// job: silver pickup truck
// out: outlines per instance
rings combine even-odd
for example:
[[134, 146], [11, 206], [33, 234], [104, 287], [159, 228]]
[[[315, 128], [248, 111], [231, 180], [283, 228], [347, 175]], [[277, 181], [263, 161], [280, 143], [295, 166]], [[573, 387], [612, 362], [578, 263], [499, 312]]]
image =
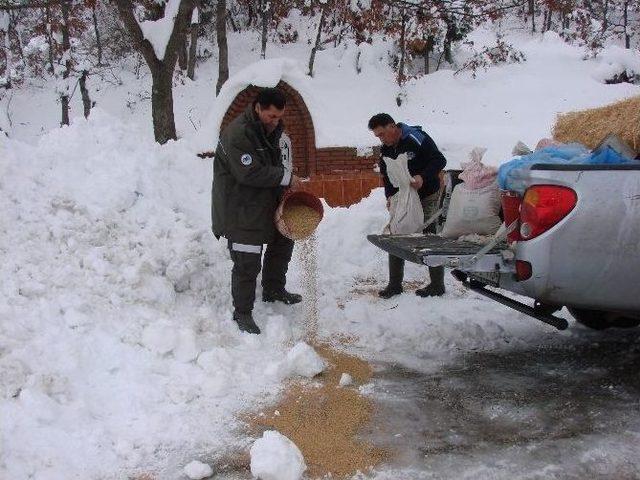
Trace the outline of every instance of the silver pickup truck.
[[[367, 238], [381, 249], [412, 262], [430, 266], [443, 265], [452, 269], [454, 277], [472, 290], [560, 329], [567, 329], [568, 321], [553, 314], [565, 305], [577, 321], [591, 328], [631, 327], [640, 325], [640, 160], [637, 164], [617, 165], [575, 165], [535, 164], [524, 177], [526, 189], [522, 197], [512, 195], [516, 200], [515, 210], [511, 199], [511, 216], [504, 210], [505, 221], [511, 228], [484, 246], [469, 242], [446, 239], [435, 235], [371, 235]], [[446, 176], [448, 187], [443, 199], [450, 193], [458, 171], [448, 171]], [[504, 294], [504, 290], [533, 299], [533, 303]]]

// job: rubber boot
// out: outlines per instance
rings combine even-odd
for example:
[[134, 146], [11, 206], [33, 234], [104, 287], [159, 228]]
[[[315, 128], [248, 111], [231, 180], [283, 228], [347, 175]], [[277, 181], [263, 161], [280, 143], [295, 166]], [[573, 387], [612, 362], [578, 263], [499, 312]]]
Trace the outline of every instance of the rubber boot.
[[237, 324], [241, 332], [246, 332], [252, 334], [260, 334], [261, 332], [260, 328], [256, 325], [254, 321], [251, 313], [246, 313], [234, 312], [233, 319]]
[[444, 295], [445, 291], [444, 280], [444, 267], [429, 267], [430, 284], [420, 289], [416, 290], [415, 294], [421, 297], [440, 296]]
[[264, 302], [274, 302], [278, 301], [288, 305], [296, 304], [302, 302], [302, 296], [298, 294], [289, 292], [285, 289], [275, 292], [263, 291], [263, 294], [262, 298]]
[[389, 283], [384, 289], [378, 292], [378, 295], [382, 298], [387, 299], [400, 294], [404, 291], [402, 285], [404, 273], [404, 260], [389, 254]]

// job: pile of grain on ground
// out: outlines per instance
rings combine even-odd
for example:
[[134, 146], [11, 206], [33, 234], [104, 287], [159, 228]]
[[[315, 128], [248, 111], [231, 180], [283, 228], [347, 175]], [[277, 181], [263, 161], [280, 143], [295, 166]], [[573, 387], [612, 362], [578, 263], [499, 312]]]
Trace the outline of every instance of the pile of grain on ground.
[[315, 235], [312, 234], [309, 238], [301, 243], [298, 251], [299, 259], [302, 265], [303, 284], [305, 289], [303, 292], [303, 304], [305, 315], [305, 329], [307, 341], [311, 343], [315, 342], [319, 314], [318, 305], [318, 283], [317, 266], [316, 243]]
[[283, 209], [282, 218], [289, 231], [294, 239], [303, 239], [309, 237], [315, 230], [321, 220], [322, 215], [314, 209], [308, 206], [301, 204], [296, 204], [287, 206]]
[[339, 381], [342, 373], [348, 373], [357, 385], [367, 382], [372, 374], [371, 367], [365, 362], [355, 357], [346, 355], [326, 347], [317, 347], [318, 352], [330, 363], [331, 367], [320, 376], [318, 385], [303, 384], [299, 383], [290, 386], [281, 402], [270, 410], [268, 415], [252, 417], [249, 422], [258, 431], [269, 429], [275, 429], [293, 441], [303, 453], [310, 477], [317, 477], [330, 474], [334, 477], [346, 477], [375, 466], [390, 457], [386, 451], [369, 443], [357, 439], [358, 433], [370, 420], [374, 407], [371, 400], [359, 394], [358, 390], [352, 387], [339, 387]]
[[558, 141], [566, 143], [579, 142], [590, 148], [595, 148], [608, 134], [614, 134], [627, 143], [636, 153], [640, 153], [640, 96], [638, 96], [603, 107], [559, 115], [553, 128], [553, 138]]

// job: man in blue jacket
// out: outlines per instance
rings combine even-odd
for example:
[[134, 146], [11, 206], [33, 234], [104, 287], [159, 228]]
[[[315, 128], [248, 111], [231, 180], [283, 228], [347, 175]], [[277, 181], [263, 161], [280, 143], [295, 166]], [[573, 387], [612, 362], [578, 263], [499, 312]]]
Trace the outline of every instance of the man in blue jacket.
[[[429, 135], [424, 132], [420, 126], [409, 126], [402, 123], [396, 123], [392, 117], [384, 112], [372, 116], [368, 123], [368, 127], [382, 143], [380, 164], [380, 170], [383, 177], [388, 209], [391, 197], [399, 191], [389, 181], [386, 169], [386, 165], [382, 157], [397, 159], [400, 154], [407, 154], [409, 174], [413, 177], [411, 186], [417, 190], [423, 207], [425, 223], [438, 209], [438, 203], [440, 187], [440, 181], [439, 174], [446, 164], [445, 158]], [[390, 298], [403, 292], [404, 260], [389, 254], [389, 284], [378, 294], [383, 298]], [[445, 293], [444, 280], [444, 267], [429, 267], [430, 284], [423, 288], [416, 290], [416, 294], [423, 297], [440, 296]], [[435, 234], [435, 223], [426, 230]]]

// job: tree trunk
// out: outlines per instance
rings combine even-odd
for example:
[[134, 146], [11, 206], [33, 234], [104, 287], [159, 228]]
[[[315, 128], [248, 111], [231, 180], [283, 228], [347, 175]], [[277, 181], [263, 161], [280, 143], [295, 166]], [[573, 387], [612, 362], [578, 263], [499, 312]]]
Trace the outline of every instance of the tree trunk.
[[424, 65], [425, 74], [430, 74], [430, 55], [434, 49], [434, 37], [430, 34], [425, 40]]
[[152, 77], [152, 112], [155, 140], [162, 144], [171, 139], [177, 139], [173, 109], [172, 86], [173, 72], [175, 68], [181, 46], [185, 41], [186, 31], [192, 15], [195, 0], [181, 0], [165, 52], [164, 57], [161, 59], [156, 56], [154, 48], [149, 41], [145, 39], [139, 24], [133, 12], [133, 5], [131, 0], [114, 0], [121, 18], [137, 49], [143, 56], [151, 71]]
[[401, 25], [400, 48], [400, 59], [398, 69], [397, 83], [401, 86], [404, 82], [405, 78], [404, 71], [405, 66], [406, 44], [405, 46], [406, 26], [406, 18], [404, 9], [401, 14]]
[[155, 138], [158, 143], [163, 144], [170, 140], [177, 138], [173, 109], [172, 83], [173, 75], [173, 68], [169, 71], [162, 69], [152, 70], [152, 78], [153, 82], [152, 89], [152, 114]]
[[198, 34], [199, 24], [192, 24], [190, 28], [190, 35], [189, 54], [187, 71], [187, 75], [191, 80], [195, 80], [195, 72], [197, 49]]
[[624, 2], [623, 9], [623, 22], [625, 42], [625, 47], [626, 49], [630, 49], [630, 36], [628, 28], [628, 16], [629, 0], [625, 0]]
[[535, 0], [528, 0], [528, 14], [531, 18], [532, 29], [532, 33], [536, 33], [535, 14]]
[[218, 63], [219, 67], [218, 75], [218, 79], [216, 87], [216, 96], [218, 95], [223, 85], [229, 77], [228, 52], [226, 22], [227, 11], [226, 4], [226, 0], [218, 0], [216, 10], [216, 30], [219, 55]]
[[178, 65], [181, 71], [187, 70], [188, 64], [187, 38], [186, 34], [179, 47], [178, 58]]
[[267, 37], [270, 8], [267, 7], [271, 4], [269, 0], [262, 0], [261, 6], [262, 22], [261, 48], [261, 59], [265, 59], [266, 57]]
[[[5, 58], [6, 62], [5, 71], [6, 82], [4, 86], [2, 86], [6, 89], [10, 89], [12, 87], [11, 82], [11, 71], [13, 67], [12, 64], [13, 64], [10, 40], [11, 24], [11, 19], [9, 18], [6, 31], [4, 31], [4, 40]], [[0, 12], [0, 16], [5, 15], [9, 16], [9, 13]]]
[[[61, 28], [62, 34], [63, 58], [65, 58], [65, 69], [63, 73], [63, 79], [68, 80], [71, 72], [72, 64], [70, 56], [71, 52], [69, 30], [69, 21], [70, 5], [69, 0], [62, 0], [61, 4], [62, 20]], [[60, 94], [62, 113], [61, 125], [69, 125], [69, 100], [68, 82], [64, 82], [63, 90]]]
[[94, 26], [94, 30], [96, 38], [97, 56], [97, 61], [99, 66], [103, 65], [102, 64], [102, 47], [100, 34], [99, 30], [96, 10], [96, 6], [93, 6], [92, 11], [93, 22]]
[[609, 27], [609, 4], [608, 0], [603, 1], [602, 10], [602, 28], [601, 33], [604, 34], [608, 31]]
[[49, 72], [51, 74], [53, 74], [55, 70], [53, 52], [53, 41], [51, 33], [50, 12], [50, 8], [49, 4], [46, 4], [45, 9], [45, 15], [46, 35], [48, 46]]
[[315, 57], [318, 49], [320, 45], [321, 36], [325, 21], [326, 9], [326, 4], [321, 7], [321, 14], [315, 41], [314, 46], [312, 49], [309, 61], [308, 70], [308, 75], [313, 77], [313, 72]]
[[87, 87], [86, 86], [86, 82], [88, 75], [88, 70], [83, 70], [82, 74], [79, 80], [79, 83], [81, 94], [84, 110], [84, 116], [86, 119], [90, 115], [91, 107], [92, 109], [92, 104]]

